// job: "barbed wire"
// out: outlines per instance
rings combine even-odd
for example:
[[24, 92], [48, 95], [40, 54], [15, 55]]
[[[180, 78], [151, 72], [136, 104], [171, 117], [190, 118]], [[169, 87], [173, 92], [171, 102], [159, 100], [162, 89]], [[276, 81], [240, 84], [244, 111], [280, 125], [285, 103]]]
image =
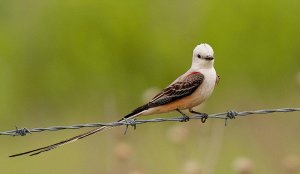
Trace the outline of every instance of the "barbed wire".
[[[127, 120], [119, 122], [101, 123], [96, 123], [82, 124], [67, 126], [54, 126], [46, 128], [35, 128], [31, 129], [23, 128], [17, 128], [17, 126], [15, 130], [6, 131], [4, 132], [0, 132], [0, 135], [19, 136], [24, 136], [35, 132], [52, 131], [56, 131], [70, 129], [78, 129], [88, 127], [99, 127], [104, 126], [115, 127], [124, 125], [128, 127], [130, 125], [135, 127], [135, 125], [140, 124], [148, 123], [167, 122], [175, 122], [182, 121], [182, 117], [176, 117], [174, 118], [157, 118], [144, 120], [134, 119]], [[278, 109], [267, 109], [251, 111], [240, 111], [242, 112], [231, 111], [213, 114], [207, 115], [207, 116], [199, 114], [193, 115], [188, 118], [191, 119], [198, 119], [202, 120], [207, 118], [224, 119], [225, 121], [225, 127], [227, 124], [227, 120], [230, 119], [234, 119], [235, 117], [242, 116], [249, 116], [255, 114], [268, 114], [278, 112], [291, 112], [300, 111], [300, 108], [282, 108]]]

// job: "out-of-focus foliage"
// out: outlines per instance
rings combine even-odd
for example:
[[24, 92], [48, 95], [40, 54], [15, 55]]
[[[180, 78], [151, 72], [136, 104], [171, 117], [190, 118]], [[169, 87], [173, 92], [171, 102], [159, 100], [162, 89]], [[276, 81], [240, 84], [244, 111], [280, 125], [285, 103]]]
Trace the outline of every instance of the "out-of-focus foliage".
[[[162, 88], [190, 67], [192, 51], [197, 44], [204, 42], [209, 43], [215, 49], [215, 67], [222, 78], [214, 94], [200, 110], [204, 112], [217, 112], [231, 109], [244, 110], [284, 107], [299, 107], [300, 101], [299, 83], [300, 63], [300, 2], [296, 0], [259, 0], [247, 1], [243, 0], [223, 1], [219, 0], [158, 1], [111, 1], [107, 0], [93, 1], [56, 1], [21, 1], [1, 0], [0, 7], [0, 131], [11, 129], [15, 126], [41, 127], [89, 122], [98, 122], [117, 120], [142, 103], [144, 92], [149, 89]], [[179, 130], [183, 128], [173, 129], [174, 124], [156, 124], [141, 126], [135, 131], [123, 136], [120, 128], [34, 158], [7, 159], [7, 156], [13, 153], [51, 143], [80, 132], [81, 131], [69, 131], [58, 133], [42, 133], [20, 138], [1, 137], [0, 162], [0, 173], [93, 173], [187, 173], [191, 171], [209, 173], [231, 173], [238, 170], [232, 168], [235, 159], [247, 159], [255, 173], [281, 173], [290, 171], [285, 167], [291, 163], [281, 162], [291, 154], [300, 157], [300, 142], [297, 134], [300, 130], [298, 114], [276, 114], [271, 117], [252, 117], [232, 121], [225, 129], [221, 120], [209, 121], [205, 126], [198, 123], [186, 123], [183, 139], [172, 135], [172, 130]], [[125, 157], [129, 150], [130, 157]], [[173, 142], [172, 139], [183, 140]]]

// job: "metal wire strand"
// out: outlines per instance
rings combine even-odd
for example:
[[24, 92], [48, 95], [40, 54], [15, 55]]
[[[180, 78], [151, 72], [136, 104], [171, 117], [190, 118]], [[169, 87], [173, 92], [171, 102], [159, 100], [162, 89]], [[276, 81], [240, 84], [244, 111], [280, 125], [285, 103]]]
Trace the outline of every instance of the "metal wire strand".
[[[35, 128], [31, 129], [23, 128], [17, 128], [17, 126], [15, 130], [6, 131], [4, 132], [0, 132], [0, 135], [19, 136], [24, 136], [28, 134], [46, 131], [56, 131], [68, 129], [78, 129], [88, 127], [99, 127], [104, 126], [115, 127], [124, 125], [129, 126], [134, 126], [138, 124], [150, 123], [163, 122], [175, 122], [182, 121], [182, 117], [175, 117], [173, 118], [157, 118], [145, 120], [134, 120], [122, 122], [99, 123], [80, 124], [76, 125], [66, 126], [54, 126], [46, 128]], [[227, 124], [227, 120], [229, 119], [233, 119], [237, 117], [245, 116], [249, 116], [255, 114], [269, 114], [277, 112], [291, 112], [300, 111], [300, 108], [282, 108], [278, 109], [267, 109], [251, 111], [241, 111], [243, 112], [230, 111], [221, 113], [211, 114], [206, 117], [209, 118], [224, 119], [225, 121], [225, 127]], [[197, 114], [190, 117], [191, 121], [193, 119], [201, 119], [205, 116]]]

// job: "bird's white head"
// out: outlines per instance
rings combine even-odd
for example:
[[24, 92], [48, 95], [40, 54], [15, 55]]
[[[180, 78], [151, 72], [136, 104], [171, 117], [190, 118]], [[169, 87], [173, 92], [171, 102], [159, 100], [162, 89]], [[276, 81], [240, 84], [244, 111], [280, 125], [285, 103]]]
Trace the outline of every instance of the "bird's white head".
[[197, 68], [195, 69], [202, 68], [209, 68], [213, 67], [214, 61], [214, 54], [213, 50], [211, 46], [205, 43], [203, 44], [197, 45], [194, 50], [193, 53], [192, 68]]

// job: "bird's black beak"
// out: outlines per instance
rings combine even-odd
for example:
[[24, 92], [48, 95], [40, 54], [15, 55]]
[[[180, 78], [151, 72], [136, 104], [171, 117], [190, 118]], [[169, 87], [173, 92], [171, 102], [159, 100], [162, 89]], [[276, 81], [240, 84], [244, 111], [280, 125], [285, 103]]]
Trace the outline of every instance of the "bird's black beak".
[[208, 61], [210, 61], [214, 59], [214, 57], [210, 56], [203, 58]]

